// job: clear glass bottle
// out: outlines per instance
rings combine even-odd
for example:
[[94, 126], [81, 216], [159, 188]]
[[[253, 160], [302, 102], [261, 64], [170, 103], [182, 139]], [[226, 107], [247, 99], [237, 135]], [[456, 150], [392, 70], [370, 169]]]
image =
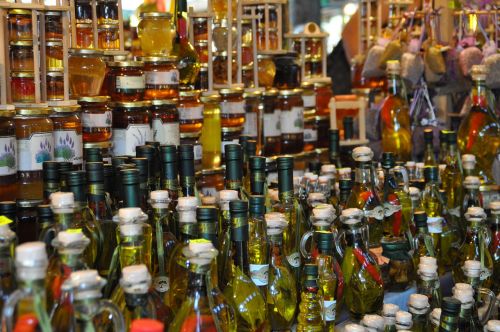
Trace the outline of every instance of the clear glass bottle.
[[403, 220], [402, 204], [396, 192], [398, 184], [395, 178], [394, 173], [395, 161], [393, 152], [384, 152], [382, 156], [382, 167], [384, 171], [383, 196], [384, 216], [384, 234], [386, 235], [401, 236], [404, 232], [408, 230], [408, 220]]
[[250, 275], [254, 284], [260, 288], [262, 295], [266, 294], [269, 276], [269, 249], [267, 241], [267, 234], [264, 216], [265, 212], [265, 196], [261, 195], [253, 195], [249, 197], [249, 217], [248, 221], [249, 227], [249, 239], [248, 243], [249, 251], [249, 263]]
[[436, 158], [434, 152], [434, 148], [433, 141], [434, 137], [433, 130], [431, 129], [425, 129], [424, 132], [424, 143], [425, 141], [424, 154], [423, 161], [426, 166], [435, 166], [437, 165]]
[[302, 284], [301, 298], [297, 322], [297, 331], [304, 332], [323, 331], [323, 323], [321, 297], [320, 289], [317, 282], [318, 274], [318, 266], [315, 264], [305, 264], [304, 271], [305, 279]]
[[442, 299], [440, 284], [440, 282], [437, 271], [438, 267], [437, 266], [436, 259], [433, 257], [425, 256], [420, 257], [420, 262], [418, 266], [417, 293], [425, 295], [429, 298], [429, 302], [432, 309], [441, 307]]
[[217, 263], [219, 270], [219, 286], [223, 289], [224, 285], [226, 285], [228, 281], [224, 273], [225, 269], [231, 266], [229, 254], [231, 246], [231, 224], [229, 207], [229, 203], [239, 199], [238, 195], [238, 191], [226, 189], [219, 191], [219, 222], [218, 233], [219, 243], [218, 247], [220, 251], [217, 259]]
[[441, 308], [436, 308], [432, 310], [430, 316], [430, 321], [431, 331], [433, 332], [437, 332], [439, 331], [440, 321], [441, 312]]
[[396, 331], [395, 320], [395, 316], [396, 314], [399, 310], [399, 306], [389, 303], [385, 303], [384, 305], [383, 303], [382, 315], [384, 319], [384, 331], [387, 332], [394, 332]]
[[441, 311], [439, 329], [440, 332], [453, 332], [458, 331], [459, 323], [459, 317], [461, 306], [461, 302], [455, 298], [449, 297], [445, 297], [442, 304]]
[[[493, 275], [499, 275], [500, 267], [500, 201], [495, 201], [490, 203], [490, 228], [492, 236], [492, 240], [490, 244], [489, 250], [493, 260]], [[500, 280], [497, 278], [493, 278], [493, 284], [491, 288], [497, 294], [500, 290]]]
[[453, 297], [461, 302], [461, 307], [459, 317], [459, 323], [458, 325], [459, 331], [478, 331], [482, 330], [482, 326], [479, 320], [477, 310], [474, 299], [473, 294], [474, 292], [471, 285], [466, 284], [457, 284], [453, 289]]
[[461, 158], [457, 146], [457, 136], [456, 132], [451, 131], [447, 133], [446, 137], [448, 145], [448, 149], [446, 157], [446, 167], [441, 177], [442, 187], [446, 193], [446, 207], [451, 218], [450, 220], [451, 226], [460, 230], [460, 234], [463, 240], [465, 228], [460, 226], [460, 214], [463, 197], [463, 172], [461, 162]]
[[412, 316], [413, 325], [412, 327], [412, 331], [417, 332], [424, 332], [428, 331], [430, 327], [429, 320], [429, 315], [430, 307], [428, 297], [424, 295], [420, 294], [411, 294], [409, 298], [408, 305], [408, 309]]
[[[471, 176], [479, 176], [478, 172], [476, 168], [477, 161], [475, 156], [471, 154], [463, 154], [461, 157], [462, 165], [464, 174], [464, 177]], [[481, 181], [484, 182], [484, 178], [480, 177]]]
[[420, 257], [427, 256], [432, 257], [436, 257], [436, 250], [434, 246], [433, 238], [429, 233], [427, 221], [427, 215], [425, 211], [419, 210], [414, 211], [414, 220], [416, 227], [416, 233], [413, 239], [414, 240], [413, 249], [413, 258], [414, 266], [417, 268], [420, 262]]
[[483, 198], [481, 193], [479, 189], [481, 184], [479, 177], [475, 176], [466, 176], [464, 181], [463, 186], [465, 190], [461, 210], [461, 216], [464, 216], [467, 211], [469, 207], [483, 207]]

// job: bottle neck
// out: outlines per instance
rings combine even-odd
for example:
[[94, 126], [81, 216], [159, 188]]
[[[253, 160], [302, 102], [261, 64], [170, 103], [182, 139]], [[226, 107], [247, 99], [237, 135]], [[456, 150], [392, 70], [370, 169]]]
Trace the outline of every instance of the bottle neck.
[[186, 0], [178, 0], [174, 2], [176, 7], [175, 10], [177, 14], [176, 15], [176, 22], [175, 22], [177, 29], [177, 34], [178, 38], [182, 41], [187, 41], [187, 24], [186, 20], [183, 15], [186, 11]]
[[486, 85], [484, 80], [475, 80], [474, 83], [473, 87], [471, 91], [472, 106], [478, 106], [478, 107], [483, 109], [487, 107], [487, 94]]
[[207, 289], [206, 274], [202, 273], [195, 272], [189, 271], [188, 274], [188, 283], [187, 296], [195, 299], [199, 299], [201, 297], [207, 297]]
[[197, 224], [194, 222], [181, 222], [180, 225], [180, 240], [185, 243], [192, 239], [195, 239], [198, 235]]
[[266, 179], [265, 172], [266, 171], [256, 170], [251, 170], [250, 175], [250, 188], [253, 195], [263, 195], [264, 193], [264, 187]]
[[86, 266], [83, 259], [83, 252], [67, 252], [71, 250], [65, 250], [63, 249], [58, 251], [59, 253], [61, 262], [66, 266], [70, 267], [73, 271], [85, 269], [87, 267]]
[[399, 75], [391, 74], [389, 75], [388, 76], [388, 92], [390, 95], [397, 96], [402, 96], [402, 83], [401, 79]]
[[372, 185], [372, 172], [371, 166], [367, 163], [360, 163], [356, 169], [355, 172], [355, 182], [359, 184], [366, 185]]
[[61, 230], [65, 230], [67, 229], [74, 228], [74, 212], [67, 212], [63, 213], [54, 211], [54, 215], [53, 213], [55, 223]]
[[144, 310], [148, 307], [148, 293], [140, 294], [135, 294], [127, 293], [125, 292], [124, 296], [127, 307], [134, 309], [137, 308]]
[[217, 235], [217, 225], [216, 221], [205, 221], [201, 222], [198, 222], [199, 236], [200, 238], [208, 240], [212, 242], [212, 244], [216, 247], [218, 246]]
[[270, 257], [269, 262], [274, 266], [282, 266], [283, 264], [283, 260], [285, 259], [285, 255], [283, 249], [283, 233], [279, 234], [269, 235], [268, 238], [270, 248], [269, 249], [269, 253]]
[[106, 201], [105, 200], [104, 182], [89, 182], [87, 186], [87, 193], [88, 201], [91, 202], [98, 203]]
[[459, 320], [458, 316], [451, 316], [445, 313], [441, 314], [439, 331], [442, 332], [454, 332], [458, 330], [458, 326]]
[[87, 200], [86, 196], [85, 187], [82, 185], [68, 185], [68, 191], [72, 192], [74, 194], [74, 198], [75, 202], [86, 202]]
[[141, 207], [140, 192], [140, 187], [139, 183], [133, 183], [131, 184], [123, 184], [123, 207]]

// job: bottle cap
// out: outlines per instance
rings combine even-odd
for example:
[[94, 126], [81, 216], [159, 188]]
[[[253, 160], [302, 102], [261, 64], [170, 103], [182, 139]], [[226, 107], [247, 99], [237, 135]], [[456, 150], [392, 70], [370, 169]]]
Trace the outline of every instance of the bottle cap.
[[321, 173], [325, 174], [326, 173], [331, 173], [335, 174], [336, 172], [336, 166], [332, 164], [326, 164], [321, 166]]
[[481, 264], [479, 261], [471, 260], [466, 260], [462, 268], [463, 268], [464, 273], [467, 276], [472, 278], [479, 277], [481, 272]]
[[140, 319], [137, 319], [131, 322], [130, 332], [163, 332], [164, 330], [164, 324], [161, 322], [153, 319], [144, 318]]
[[312, 192], [308, 194], [308, 201], [314, 202], [317, 201], [325, 201], [326, 199], [323, 193], [319, 192]]
[[272, 235], [281, 234], [288, 225], [288, 223], [284, 214], [283, 213], [275, 212], [265, 213], [265, 218], [267, 230], [267, 235]]
[[352, 181], [347, 179], [340, 179], [339, 182], [339, 190], [342, 191], [350, 191], [352, 187]]
[[191, 196], [187, 196], [185, 197], [179, 197], [178, 199], [177, 208], [179, 211], [179, 208], [184, 209], [193, 209], [197, 207], [198, 203], [198, 201], [196, 197]]
[[226, 161], [231, 160], [242, 160], [242, 149], [240, 144], [226, 144], [224, 147], [224, 153]]
[[437, 259], [435, 257], [427, 256], [421, 256], [419, 262], [421, 264], [433, 266], [437, 266]]
[[211, 241], [203, 239], [196, 239], [190, 241], [187, 247], [184, 248], [183, 251], [184, 256], [188, 259], [190, 263], [200, 266], [209, 266], [212, 260], [217, 256], [218, 252], [214, 247]]
[[412, 168], [416, 167], [416, 163], [413, 161], [407, 161], [405, 164], [406, 167], [408, 168]]
[[448, 131], [446, 135], [446, 139], [449, 145], [455, 145], [457, 142], [457, 132], [455, 131]]
[[322, 250], [328, 250], [332, 249], [334, 244], [333, 233], [329, 231], [315, 231], [314, 235], [315, 233], [318, 248]]
[[250, 213], [256, 214], [259, 215], [264, 215], [266, 210], [265, 203], [265, 196], [263, 195], [251, 195], [249, 198], [249, 209]]
[[194, 241], [190, 241], [188, 245], [190, 251], [194, 254], [198, 254], [214, 249], [214, 247], [211, 241], [206, 240], [202, 239], [198, 239]]
[[458, 316], [459, 313], [461, 308], [461, 302], [458, 300], [454, 298], [450, 297], [444, 297], [443, 300], [441, 308], [442, 315], [443, 314], [450, 316]]
[[217, 222], [218, 218], [218, 211], [216, 207], [214, 206], [198, 206], [196, 212], [196, 218], [198, 222]]
[[227, 201], [237, 200], [239, 199], [238, 195], [238, 191], [234, 190], [221, 190], [219, 193], [220, 202], [221, 201]]
[[147, 293], [151, 284], [151, 276], [145, 264], [138, 265], [133, 265], [122, 268], [122, 277], [120, 281], [120, 284], [126, 294], [143, 294]]
[[154, 191], [151, 191], [150, 194], [150, 199], [152, 202], [152, 204], [164, 204], [166, 208], [167, 207], [171, 200], [170, 201], [169, 192], [166, 190], [158, 190]]
[[[66, 182], [68, 186], [78, 186], [85, 185], [86, 181], [85, 176], [85, 172], [83, 171], [70, 171], [66, 172]], [[72, 168], [72, 164], [70, 162], [71, 166]]]
[[330, 180], [331, 179], [333, 178], [329, 175], [322, 175], [318, 177], [318, 182], [321, 184], [328, 184]]
[[304, 274], [308, 276], [318, 277], [318, 265], [316, 264], [305, 264], [304, 267]]
[[258, 170], [261, 171], [265, 171], [266, 161], [265, 157], [253, 156], [249, 158], [249, 166], [250, 170], [254, 170], [254, 171]]
[[[0, 215], [9, 216], [15, 217], [17, 209], [16, 202], [14, 201], [4, 201], [0, 202]], [[44, 207], [48, 207], [49, 212], [50, 211], [50, 215], [52, 215], [51, 209], [50, 209], [50, 205], [43, 205]], [[42, 205], [39, 205], [38, 207], [38, 208]]]
[[351, 324], [347, 324], [344, 328], [344, 331], [347, 332], [367, 332], [366, 328], [361, 325], [352, 323], [349, 323]]
[[487, 331], [490, 332], [500, 332], [500, 320], [489, 320], [486, 326]]
[[120, 230], [120, 234], [125, 237], [130, 236], [135, 236], [142, 235], [143, 233], [143, 226], [144, 225], [140, 224], [130, 223], [132, 224], [124, 224], [120, 225], [119, 230]]
[[373, 156], [373, 151], [368, 147], [361, 146], [361, 147], [355, 147], [352, 153], [352, 157], [355, 161], [360, 162], [368, 162], [372, 160]]
[[48, 265], [48, 260], [45, 243], [37, 241], [38, 242], [26, 242], [16, 247], [15, 252], [15, 261], [17, 277], [22, 280], [33, 280], [44, 279]]
[[396, 324], [399, 325], [406, 327], [411, 327], [412, 323], [412, 316], [409, 312], [399, 310], [401, 311], [396, 312]]
[[277, 160], [277, 164], [278, 170], [286, 170], [293, 169], [294, 164], [294, 160], [293, 157], [289, 156], [284, 156], [282, 157], [278, 157]]
[[390, 316], [395, 317], [396, 314], [399, 310], [399, 306], [398, 306], [394, 304], [387, 303], [383, 304], [383, 309], [382, 311], [384, 316]]
[[482, 207], [469, 207], [467, 210], [466, 214], [465, 212], [465, 217], [467, 221], [474, 221], [476, 222], [483, 221], [486, 219], [486, 215]]
[[470, 170], [475, 168], [476, 160], [476, 159], [475, 155], [469, 154], [465, 154], [461, 156], [462, 164], [464, 169], [468, 169]]
[[362, 210], [355, 208], [349, 208], [343, 210], [341, 215], [340, 217], [340, 221], [344, 224], [349, 225], [353, 225], [361, 222], [364, 215]]
[[374, 329], [377, 331], [381, 331], [384, 330], [385, 322], [384, 318], [381, 316], [373, 314], [365, 314], [361, 322], [363, 326]]
[[71, 192], [55, 192], [50, 195], [51, 205], [52, 209], [57, 209], [58, 214], [59, 213], [71, 213], [73, 212], [74, 204], [74, 194]]
[[58, 182], [59, 180], [59, 171], [58, 162], [54, 161], [44, 161], [42, 165], [42, 175], [44, 182]]
[[430, 316], [431, 316], [431, 319], [434, 325], [439, 325], [441, 314], [441, 308], [436, 308], [434, 309], [433, 309]]
[[312, 212], [314, 217], [320, 219], [333, 218], [335, 214], [335, 211], [332, 205], [328, 204], [320, 204], [313, 208]]
[[418, 272], [421, 276], [422, 274], [429, 275], [435, 275], [437, 272], [437, 265], [433, 264], [426, 264], [420, 263], [418, 266]]
[[75, 290], [75, 298], [80, 300], [94, 298], [99, 298], [102, 296], [101, 292], [101, 288], [106, 284], [106, 280], [99, 276], [96, 270], [82, 270], [78, 271], [72, 272], [69, 278], [63, 285], [64, 289], [69, 283], [69, 287]]
[[339, 168], [337, 172], [338, 172], [340, 178], [350, 178], [351, 170], [351, 168], [347, 167], [343, 168]]
[[391, 152], [383, 152], [382, 157], [382, 167], [386, 169], [389, 169], [394, 167], [395, 165], [395, 157], [393, 153]]
[[492, 201], [494, 202], [490, 202], [489, 208], [491, 209], [491, 213], [497, 215], [495, 214], [500, 214], [500, 201]]
[[426, 164], [422, 162], [418, 162], [415, 164], [417, 169], [424, 169], [425, 165]]
[[99, 183], [104, 181], [104, 164], [101, 162], [86, 162], [85, 166], [86, 172], [87, 182], [92, 183]]
[[420, 190], [416, 187], [409, 187], [409, 191], [410, 197], [415, 198], [419, 197], [420, 193]]
[[69, 229], [67, 230], [58, 232], [56, 237], [55, 239], [61, 246], [66, 247], [70, 246], [73, 244], [87, 240], [88, 240], [80, 229]]
[[162, 145], [160, 148], [160, 156], [163, 164], [164, 163], [177, 163], [177, 146], [173, 145]]
[[190, 144], [180, 144], [178, 148], [179, 159], [182, 160], [194, 160], [194, 146]]
[[475, 176], [467, 176], [464, 181], [463, 184], [465, 188], [470, 189], [479, 189], [481, 183], [479, 177]]
[[121, 223], [131, 223], [136, 221], [140, 219], [144, 215], [141, 209], [142, 208], [134, 207], [129, 207], [127, 208], [123, 208], [119, 209], [118, 214], [119, 219]]
[[241, 214], [239, 213], [246, 214], [248, 211], [248, 203], [247, 201], [239, 200], [233, 200], [229, 202], [230, 208], [230, 212], [231, 214], [236, 213]]
[[473, 291], [472, 287], [469, 289], [460, 289], [454, 288], [453, 291], [453, 297], [458, 300], [463, 304], [466, 304], [471, 302], [474, 300], [473, 297]]
[[400, 63], [399, 60], [390, 60], [386, 62], [386, 69], [387, 73], [392, 74], [399, 74], [401, 69]]
[[414, 212], [414, 220], [416, 227], [427, 227], [427, 215], [425, 211], [421, 210], [418, 210]]
[[433, 141], [433, 130], [431, 129], [424, 129], [424, 141], [427, 143], [432, 143]]
[[429, 307], [429, 300], [427, 296], [426, 295], [418, 294], [411, 294], [409, 298], [409, 303], [408, 301], [409, 306], [411, 306], [418, 309], [424, 309]]
[[214, 196], [201, 196], [201, 199], [202, 205], [215, 205], [217, 201], [216, 197]]
[[11, 230], [9, 224], [11, 223], [1, 223], [0, 226], [0, 246], [6, 246], [10, 245], [12, 241], [16, 238], [16, 233]]
[[485, 65], [473, 65], [470, 72], [471, 76], [473, 80], [482, 80], [482, 81], [486, 80], [488, 73], [487, 69]]

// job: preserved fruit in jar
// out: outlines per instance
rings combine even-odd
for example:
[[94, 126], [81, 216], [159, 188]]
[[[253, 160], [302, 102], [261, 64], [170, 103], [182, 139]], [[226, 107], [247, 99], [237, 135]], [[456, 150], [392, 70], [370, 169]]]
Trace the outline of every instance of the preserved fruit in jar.
[[78, 100], [78, 102], [81, 107], [82, 129], [84, 142], [100, 142], [109, 141], [112, 136], [112, 111], [107, 105], [109, 98], [108, 96], [97, 96], [93, 97], [83, 97]]
[[52, 113], [50, 117], [52, 120], [54, 128], [53, 137], [54, 135], [54, 160], [60, 162], [70, 162], [80, 168], [83, 161], [83, 156], [82, 125], [79, 113], [80, 107], [79, 105], [74, 105], [72, 106], [62, 106], [52, 107]]

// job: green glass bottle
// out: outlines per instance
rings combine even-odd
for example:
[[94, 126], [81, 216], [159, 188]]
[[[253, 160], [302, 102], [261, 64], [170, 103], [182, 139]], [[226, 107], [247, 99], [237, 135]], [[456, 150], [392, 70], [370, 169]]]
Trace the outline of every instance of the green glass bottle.
[[238, 144], [228, 144], [224, 146], [226, 170], [225, 173], [225, 189], [238, 191], [239, 197], [243, 198], [242, 194], [243, 184], [243, 154], [241, 146]]
[[178, 216], [176, 209], [178, 198], [180, 195], [180, 187], [178, 177], [178, 162], [177, 147], [174, 145], [162, 145], [160, 149], [161, 171], [160, 176], [160, 186], [162, 190], [166, 190], [169, 192], [169, 196], [171, 200], [169, 209], [171, 213], [168, 221], [170, 230], [175, 234], [176, 238], [180, 237], [179, 231]]
[[425, 295], [429, 298], [429, 302], [432, 308], [440, 308], [442, 301], [442, 296], [439, 277], [437, 271], [438, 269], [435, 257], [423, 256], [420, 258], [420, 262], [418, 266], [417, 293]]
[[296, 281], [294, 277], [293, 271], [285, 257], [286, 257], [283, 244], [284, 232], [287, 228], [287, 221], [285, 215], [281, 213], [270, 213], [265, 215], [269, 248], [269, 266], [267, 292], [266, 291], [268, 317], [272, 330], [285, 330], [290, 329], [294, 319], [298, 302], [298, 294], [296, 290]]
[[390, 152], [384, 152], [382, 156], [382, 166], [384, 174], [383, 193], [382, 202], [383, 200], [384, 214], [384, 234], [398, 237], [404, 234], [408, 229], [408, 221], [403, 220], [402, 204], [396, 192], [398, 184], [394, 175], [394, 171], [395, 163], [394, 154]]
[[268, 283], [269, 259], [269, 249], [267, 241], [266, 225], [264, 216], [265, 214], [265, 197], [262, 195], [251, 195], [249, 198], [249, 217], [248, 221], [249, 227], [249, 239], [248, 243], [249, 251], [249, 263], [250, 275], [254, 284], [260, 288], [262, 295], [265, 295]]
[[149, 195], [149, 183], [148, 185], [149, 177], [149, 162], [147, 158], [141, 158], [135, 157], [137, 158], [131, 158], [131, 162], [136, 166], [136, 168], [139, 172], [139, 196], [140, 206], [143, 211], [147, 211], [147, 202]]
[[435, 159], [433, 140], [434, 138], [432, 129], [424, 129], [424, 141], [425, 145], [424, 150], [424, 154], [423, 161], [426, 166], [437, 166], [436, 157]]
[[399, 306], [389, 303], [384, 303], [382, 311], [382, 315], [384, 319], [385, 326], [384, 327], [384, 332], [396, 332], [395, 319], [396, 314], [399, 310]]
[[218, 209], [214, 206], [199, 206], [196, 211], [196, 216], [198, 227], [198, 233], [200, 238], [211, 241], [215, 248], [218, 244], [217, 229], [219, 217]]
[[249, 232], [248, 231], [248, 202], [237, 200], [230, 202], [231, 224], [231, 233], [232, 247], [229, 253], [229, 257], [233, 260], [232, 266], [225, 271], [228, 282], [223, 290], [224, 294], [236, 311], [236, 320], [239, 331], [259, 331], [266, 325], [266, 303], [258, 288], [253, 282], [250, 276], [249, 266], [248, 247]]
[[413, 324], [412, 331], [417, 332], [426, 332], [430, 329], [429, 322], [429, 315], [430, 307], [428, 297], [424, 295], [420, 294], [411, 294], [408, 303], [408, 309], [412, 316]]
[[250, 185], [250, 193], [253, 195], [266, 195], [266, 157], [251, 156], [249, 159]]
[[[447, 199], [447, 208], [448, 212], [451, 217], [450, 223], [458, 228], [460, 224], [460, 214], [463, 197], [463, 173], [460, 154], [459, 153], [457, 145], [457, 133], [453, 131], [449, 131], [446, 136], [448, 147], [448, 152], [446, 158], [446, 167], [442, 176], [442, 188], [445, 190]], [[465, 230], [462, 226], [462, 237]]]
[[180, 184], [183, 197], [193, 196], [197, 196], [195, 180], [194, 152], [194, 148], [193, 145], [183, 144], [178, 147], [179, 169]]
[[438, 160], [438, 164], [445, 164], [446, 162], [446, 157], [448, 153], [448, 147], [447, 136], [448, 130], [440, 130], [439, 135], [440, 148], [439, 153]]
[[416, 227], [416, 233], [413, 239], [414, 241], [413, 247], [414, 249], [413, 254], [413, 258], [414, 266], [417, 267], [420, 262], [420, 257], [427, 256], [436, 257], [436, 251], [434, 245], [432, 236], [429, 234], [427, 222], [427, 214], [421, 210], [417, 210], [414, 214], [414, 219]]
[[[475, 176], [466, 176], [463, 183], [464, 189], [464, 193], [463, 202], [461, 206], [461, 216], [465, 216], [466, 213], [469, 207], [483, 207], [483, 199], [481, 194], [479, 190], [481, 183], [479, 178]], [[466, 219], [462, 219], [462, 223], [466, 223]]]
[[297, 322], [297, 332], [323, 332], [322, 306], [321, 301], [321, 293], [317, 282], [318, 276], [318, 266], [315, 264], [304, 264], [304, 270], [305, 280], [304, 278], [301, 294], [301, 298]]
[[4, 305], [11, 293], [15, 291], [17, 287], [14, 265], [14, 246], [16, 242], [16, 235], [9, 227], [10, 222], [1, 217], [2, 221], [0, 223], [0, 295], [0, 310], [2, 310]]
[[60, 182], [58, 162], [54, 161], [45, 161], [42, 165], [43, 192], [43, 199], [47, 204], [50, 200], [50, 196], [52, 193], [60, 191]]
[[459, 315], [461, 307], [461, 303], [457, 299], [450, 297], [445, 297], [442, 304], [441, 311], [439, 329], [440, 332], [454, 332], [458, 331]]
[[342, 168], [342, 163], [340, 157], [340, 139], [339, 130], [337, 129], [329, 129], [329, 159], [330, 163], [334, 165], [338, 168]]
[[148, 192], [154, 191], [160, 189], [160, 171], [158, 153], [157, 148], [151, 145], [147, 144], [148, 145], [136, 146], [136, 157], [141, 158], [146, 158], [148, 166], [147, 171], [148, 177], [147, 184], [148, 188]]

